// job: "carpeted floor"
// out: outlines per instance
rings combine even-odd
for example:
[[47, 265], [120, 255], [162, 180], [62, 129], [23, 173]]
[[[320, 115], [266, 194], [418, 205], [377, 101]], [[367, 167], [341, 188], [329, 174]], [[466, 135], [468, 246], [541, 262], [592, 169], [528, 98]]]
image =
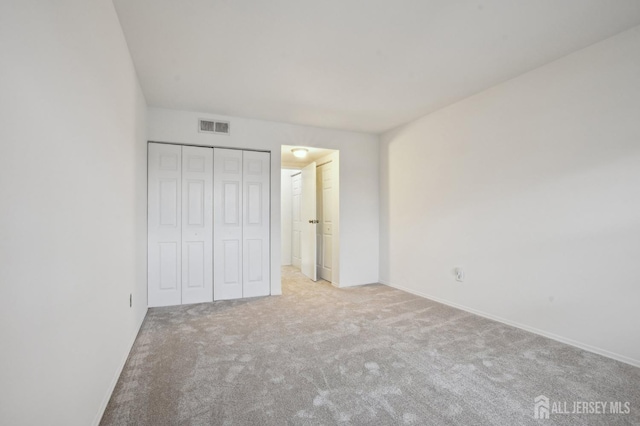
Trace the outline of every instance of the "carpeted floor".
[[[150, 309], [102, 420], [102, 425], [330, 425], [334, 424], [371, 425], [412, 424], [421, 425], [640, 424], [640, 369], [381, 285], [372, 285], [340, 290], [325, 282], [312, 283], [291, 267], [283, 269], [283, 296]], [[552, 414], [548, 420], [534, 420], [534, 398], [543, 394], [553, 402], [566, 403], [566, 410], [572, 412], [574, 401], [629, 402], [629, 414]]]

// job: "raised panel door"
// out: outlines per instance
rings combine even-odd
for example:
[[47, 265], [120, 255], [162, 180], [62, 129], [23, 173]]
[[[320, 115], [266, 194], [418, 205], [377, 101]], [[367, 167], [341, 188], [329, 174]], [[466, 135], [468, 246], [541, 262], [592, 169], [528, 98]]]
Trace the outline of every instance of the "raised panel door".
[[315, 219], [317, 214], [316, 207], [316, 163], [314, 161], [302, 169], [301, 215], [301, 272], [306, 276], [314, 281], [317, 280], [316, 254], [317, 248], [317, 239]]
[[242, 197], [243, 179], [243, 151], [237, 150], [215, 148], [213, 153], [214, 159], [213, 181], [214, 191], [214, 213], [213, 217], [214, 247], [214, 260], [213, 264], [214, 272], [214, 300], [222, 300], [243, 298], [243, 201]]
[[148, 307], [175, 305], [181, 304], [182, 274], [182, 239], [181, 235], [182, 215], [181, 203], [182, 193], [181, 177], [182, 169], [182, 154], [180, 146], [164, 144], [150, 143], [148, 147]]
[[301, 268], [301, 232], [302, 228], [301, 213], [301, 173], [292, 176], [292, 256], [292, 265]]
[[333, 175], [334, 177], [333, 163], [331, 162], [322, 165], [319, 169], [321, 172], [321, 178], [319, 181], [319, 199], [321, 200], [320, 217], [320, 223], [318, 227], [319, 234], [318, 238], [322, 241], [320, 258], [319, 273], [321, 278], [328, 281], [332, 281], [333, 238], [332, 240], [333, 224]]
[[242, 197], [243, 211], [243, 298], [270, 295], [270, 215], [269, 211], [270, 201], [270, 154], [265, 152], [243, 151], [243, 193]]
[[212, 148], [183, 146], [182, 151], [182, 304], [209, 302], [213, 300], [213, 152]]

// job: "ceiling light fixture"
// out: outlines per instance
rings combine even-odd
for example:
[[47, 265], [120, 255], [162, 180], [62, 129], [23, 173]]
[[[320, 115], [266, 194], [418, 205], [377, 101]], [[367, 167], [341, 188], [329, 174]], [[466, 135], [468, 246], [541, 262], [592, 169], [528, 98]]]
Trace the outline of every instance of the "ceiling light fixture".
[[308, 152], [308, 149], [304, 148], [295, 148], [291, 150], [291, 151], [295, 157], [300, 158], [305, 158]]

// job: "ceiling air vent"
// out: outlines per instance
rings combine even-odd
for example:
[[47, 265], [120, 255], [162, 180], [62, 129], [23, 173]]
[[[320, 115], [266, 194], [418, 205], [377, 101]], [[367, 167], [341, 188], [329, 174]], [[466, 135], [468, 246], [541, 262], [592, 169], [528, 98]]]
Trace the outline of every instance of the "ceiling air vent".
[[205, 133], [224, 134], [230, 134], [230, 123], [223, 121], [215, 121], [211, 120], [199, 119], [199, 132]]

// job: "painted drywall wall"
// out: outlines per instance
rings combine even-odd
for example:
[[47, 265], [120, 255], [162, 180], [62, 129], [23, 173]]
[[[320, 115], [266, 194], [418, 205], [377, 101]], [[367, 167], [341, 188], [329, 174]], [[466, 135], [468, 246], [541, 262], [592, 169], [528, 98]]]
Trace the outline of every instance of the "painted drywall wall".
[[[640, 228], [640, 26], [620, 34], [387, 133], [381, 136], [381, 280], [391, 285], [550, 336], [640, 366]], [[467, 277], [463, 283], [454, 281], [453, 267], [463, 267]]]
[[282, 169], [281, 174], [281, 265], [291, 265], [292, 261], [292, 185], [291, 174], [298, 171], [288, 169]]
[[[281, 187], [281, 145], [296, 145], [340, 150], [340, 283], [341, 287], [377, 282], [379, 267], [379, 148], [377, 135], [304, 126], [225, 116], [149, 107], [148, 112], [148, 138], [152, 141], [262, 150], [271, 151], [271, 254], [271, 276], [272, 294], [281, 294], [280, 258], [281, 254]], [[231, 122], [230, 135], [217, 135], [198, 132], [198, 118], [227, 120]]]
[[[96, 425], [146, 311], [146, 106], [113, 5], [110, 0], [53, 2], [26, 0], [0, 3], [0, 123], [0, 342], [0, 425]], [[133, 307], [129, 308], [129, 294], [133, 299]]]

